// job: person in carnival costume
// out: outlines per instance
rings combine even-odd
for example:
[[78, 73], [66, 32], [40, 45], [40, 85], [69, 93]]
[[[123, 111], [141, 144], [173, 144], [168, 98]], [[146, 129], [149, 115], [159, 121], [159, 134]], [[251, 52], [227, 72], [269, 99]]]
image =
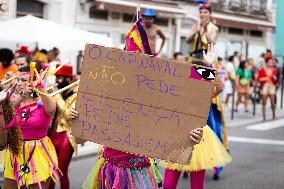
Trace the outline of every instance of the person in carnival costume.
[[[142, 15], [144, 19], [145, 20], [143, 24], [142, 24], [145, 31], [147, 35], [150, 48], [151, 52], [152, 55], [157, 56], [162, 52], [162, 49], [164, 46], [166, 38], [165, 35], [159, 27], [155, 24], [154, 25], [154, 21], [157, 16], [157, 14], [151, 9], [146, 9], [143, 13]], [[160, 47], [158, 51], [156, 51], [156, 39], [158, 35], [162, 40], [161, 46]]]
[[[185, 166], [173, 163], [162, 161], [160, 163], [161, 166], [166, 168], [165, 172], [164, 185], [164, 189], [175, 189], [177, 186], [178, 180], [182, 172], [190, 172], [190, 179], [191, 189], [203, 189], [204, 178], [206, 169], [211, 169], [216, 166], [223, 166], [231, 161], [231, 158], [227, 151], [223, 145], [215, 134], [210, 127], [206, 125], [203, 129], [203, 137], [200, 143], [194, 146], [191, 163]], [[208, 46], [208, 53], [203, 55], [206, 62], [211, 64], [215, 58], [214, 49], [214, 45], [212, 44]], [[215, 78], [215, 88], [212, 97], [216, 97], [223, 89], [223, 85], [219, 77], [217, 75]], [[203, 61], [199, 60], [193, 60], [192, 63], [195, 64], [199, 64]]]
[[[55, 150], [53, 145], [47, 134], [51, 119], [56, 109], [56, 104], [54, 100], [46, 94], [45, 87], [43, 83], [46, 75], [47, 70], [46, 68], [43, 72], [41, 64], [32, 62], [30, 66], [23, 69], [19, 76], [19, 80], [17, 84], [17, 90], [20, 95], [15, 100], [15, 107], [16, 109], [15, 114], [9, 122], [6, 122], [6, 128], [20, 128], [22, 136], [22, 142], [18, 151], [19, 152], [14, 152], [8, 147], [6, 151], [4, 177], [4, 188], [15, 189], [21, 188], [46, 189], [48, 188], [50, 180], [58, 180], [62, 174], [58, 168], [57, 158]], [[41, 70], [39, 74], [38, 70]]]
[[22, 68], [29, 66], [29, 65], [32, 60], [32, 56], [31, 56], [32, 54], [30, 50], [29, 50], [27, 46], [21, 46], [19, 50], [16, 51], [15, 62], [15, 63], [18, 67], [18, 68], [20, 72]]
[[[7, 89], [16, 84], [16, 79], [12, 80], [8, 82], [6, 81], [17, 74], [12, 71], [10, 71], [6, 73], [4, 79], [0, 82], [5, 84], [1, 86], [1, 94], [7, 96], [6, 100], [1, 101], [3, 105], [3, 106], [6, 111], [4, 112], [1, 110], [3, 113], [1, 118], [2, 122], [1, 126], [5, 126], [4, 116], [6, 119], [6, 121], [9, 116], [9, 115], [13, 115], [13, 110], [11, 107], [11, 103], [10, 101], [16, 96], [12, 93], [9, 94], [11, 95], [7, 95], [7, 92], [3, 90], [2, 89], [6, 88]], [[11, 150], [17, 153], [19, 148], [19, 141], [21, 136], [20, 135], [20, 129], [17, 127], [13, 127], [9, 129], [3, 129], [3, 137], [4, 138], [0, 137], [2, 139], [6, 139], [5, 146], [6, 147], [8, 141], [8, 146], [9, 146]], [[31, 52], [29, 51], [27, 46], [21, 46], [19, 50], [16, 51], [16, 55], [15, 62], [18, 67], [19, 71], [22, 67], [29, 65], [28, 64], [27, 62], [31, 60], [31, 55], [30, 57]], [[0, 164], [4, 164], [5, 155], [5, 151], [1, 151], [0, 154]]]
[[[69, 179], [68, 174], [68, 168], [72, 158], [73, 152], [77, 155], [77, 145], [74, 137], [71, 135], [72, 121], [70, 117], [70, 113], [71, 109], [75, 107], [76, 100], [77, 96], [78, 86], [68, 89], [54, 96], [57, 106], [56, 111], [49, 136], [56, 150], [58, 157], [58, 163], [59, 167], [63, 174], [63, 176], [60, 180], [61, 189], [69, 189], [70, 187]], [[62, 89], [62, 88], [66, 87], [72, 83], [74, 79], [73, 70], [73, 66], [68, 64], [64, 64], [60, 70], [55, 73], [58, 85], [58, 89]], [[49, 189], [55, 188], [54, 182], [51, 182]], [[60, 65], [58, 63], [57, 67], [58, 69]]]
[[[118, 189], [144, 189], [149, 188], [154, 189], [162, 186], [162, 179], [158, 168], [154, 160], [145, 156], [135, 155], [128, 153], [112, 149], [107, 147], [103, 147], [103, 151], [100, 154], [96, 163], [96, 166], [92, 169], [84, 183], [83, 186], [84, 189], [101, 189], [105, 188]], [[148, 42], [146, 33], [143, 28], [142, 23], [142, 19], [133, 24], [126, 36], [126, 45], [125, 50], [134, 52], [147, 54], [151, 55], [151, 51]], [[199, 143], [202, 137], [203, 132], [202, 128], [192, 130], [189, 134], [191, 139], [194, 144]], [[75, 120], [78, 116], [78, 112], [73, 109], [70, 116]]]
[[13, 117], [14, 115], [14, 110], [10, 99], [13, 94], [15, 87], [12, 87], [16, 85], [10, 83], [5, 85], [1, 85], [0, 90], [1, 90], [0, 95], [0, 164], [4, 165], [5, 153], [5, 149], [8, 148], [14, 153], [18, 155], [21, 148], [21, 140], [22, 140], [20, 128], [16, 127], [13, 127], [8, 129], [5, 127]]
[[203, 51], [207, 52], [207, 45], [211, 43], [215, 43], [217, 41], [219, 29], [218, 28], [213, 22], [213, 20], [211, 16], [212, 10], [212, 8], [210, 4], [205, 0], [201, 1], [196, 2], [200, 4], [199, 9], [200, 15], [200, 19], [191, 27], [187, 40], [188, 43], [192, 43], [192, 51], [191, 55], [196, 58], [202, 58], [203, 54]]
[[[212, 43], [216, 44], [218, 36], [219, 30], [217, 26], [215, 25], [211, 15], [212, 13], [212, 7], [210, 3], [206, 0], [198, 0], [197, 3], [199, 3], [200, 19], [196, 24], [194, 24], [190, 31], [187, 41], [192, 44], [192, 52], [191, 54], [193, 58], [203, 59], [203, 51], [207, 52], [208, 44]], [[228, 148], [227, 131], [225, 121], [222, 105], [221, 99], [219, 95], [212, 99], [212, 103], [209, 114], [208, 121], [207, 123], [216, 134], [227, 150]], [[213, 175], [214, 180], [218, 180], [223, 169], [222, 167], [216, 168], [212, 171], [214, 171], [214, 177]], [[212, 64], [215, 69], [217, 69], [217, 61], [215, 60]]]
[[276, 105], [275, 99], [276, 97], [277, 77], [277, 70], [274, 65], [274, 59], [272, 56], [268, 56], [265, 60], [266, 64], [267, 65], [261, 68], [260, 69], [257, 75], [257, 81], [259, 82], [262, 89], [261, 91], [262, 97], [262, 107], [263, 121], [266, 121], [266, 106], [268, 98], [270, 99], [272, 112], [273, 120], [276, 119], [275, 109]]

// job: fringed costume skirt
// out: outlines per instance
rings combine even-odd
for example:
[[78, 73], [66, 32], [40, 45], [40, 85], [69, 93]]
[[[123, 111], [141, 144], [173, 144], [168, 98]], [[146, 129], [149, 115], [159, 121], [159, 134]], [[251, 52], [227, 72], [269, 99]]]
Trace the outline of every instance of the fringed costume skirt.
[[62, 174], [58, 168], [58, 164], [56, 152], [53, 145], [51, 141], [48, 137], [44, 137], [44, 138], [37, 140], [24, 141], [22, 150], [19, 156], [14, 155], [8, 148], [6, 152], [4, 167], [4, 177], [10, 179], [15, 180], [19, 186], [27, 186], [35, 184], [41, 186], [40, 182], [45, 181], [51, 177], [55, 182], [60, 179]]
[[[111, 149], [112, 154], [105, 151], [99, 156], [95, 166], [91, 171], [87, 177], [83, 185], [83, 189], [155, 189], [162, 185], [162, 178], [158, 168], [154, 160], [149, 158], [136, 156], [122, 152]], [[114, 152], [119, 152], [117, 153], [113, 153]]]

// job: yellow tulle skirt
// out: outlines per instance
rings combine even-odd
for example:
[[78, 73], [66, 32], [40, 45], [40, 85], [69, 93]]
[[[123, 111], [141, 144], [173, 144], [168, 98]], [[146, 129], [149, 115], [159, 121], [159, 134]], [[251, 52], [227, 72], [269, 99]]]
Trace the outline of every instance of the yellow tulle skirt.
[[215, 134], [211, 129], [210, 127], [206, 125], [203, 129], [203, 137], [200, 143], [194, 146], [194, 148], [190, 165], [181, 165], [164, 161], [160, 161], [160, 165], [165, 168], [181, 171], [181, 172], [196, 171], [207, 169], [211, 169], [215, 167], [225, 166], [226, 164], [230, 163], [232, 159], [231, 157], [223, 145]]
[[34, 184], [40, 185], [40, 182], [45, 181], [50, 177], [56, 182], [60, 178], [62, 174], [58, 168], [58, 162], [56, 152], [54, 147], [51, 141], [48, 137], [45, 137], [39, 140], [24, 141], [21, 153], [19, 156], [14, 155], [8, 148], [6, 151], [4, 166], [4, 177], [9, 179], [16, 180], [19, 186], [27, 186]]

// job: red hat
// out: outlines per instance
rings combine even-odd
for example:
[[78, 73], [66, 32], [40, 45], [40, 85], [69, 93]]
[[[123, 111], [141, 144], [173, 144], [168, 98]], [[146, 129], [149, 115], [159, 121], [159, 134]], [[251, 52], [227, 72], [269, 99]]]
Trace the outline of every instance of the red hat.
[[17, 50], [17, 53], [29, 55], [31, 56], [32, 54], [30, 50], [29, 50], [27, 46], [21, 46], [19, 50]]
[[265, 62], [267, 63], [271, 60], [273, 60], [273, 57], [272, 56], [269, 56], [265, 57]]
[[[54, 74], [57, 76], [61, 76], [74, 77], [73, 72], [73, 66], [69, 64], [64, 64], [61, 69], [60, 69]], [[60, 65], [61, 64], [57, 64], [56, 67], [59, 67]]]

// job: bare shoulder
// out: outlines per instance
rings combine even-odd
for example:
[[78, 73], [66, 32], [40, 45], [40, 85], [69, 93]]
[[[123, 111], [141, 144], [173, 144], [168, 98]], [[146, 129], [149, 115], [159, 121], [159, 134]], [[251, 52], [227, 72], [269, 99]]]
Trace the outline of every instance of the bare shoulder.
[[213, 31], [219, 32], [217, 31], [219, 31], [219, 27], [214, 24], [212, 24]]
[[160, 27], [158, 25], [154, 24], [153, 24], [152, 28], [153, 26], [153, 30], [159, 31], [160, 30], [161, 31]]

